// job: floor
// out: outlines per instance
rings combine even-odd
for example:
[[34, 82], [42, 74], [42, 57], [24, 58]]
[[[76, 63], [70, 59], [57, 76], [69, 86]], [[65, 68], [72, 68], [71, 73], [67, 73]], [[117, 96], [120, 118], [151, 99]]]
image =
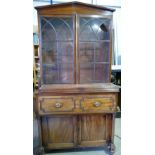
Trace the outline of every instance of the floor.
[[[115, 121], [115, 135], [114, 139], [115, 147], [115, 151], [114, 155], [121, 155], [121, 118], [116, 118]], [[106, 153], [103, 149], [99, 149], [95, 150], [94, 149], [90, 151], [86, 150], [83, 151], [81, 150], [77, 152], [65, 152], [61, 153], [63, 152], [59, 153], [61, 152], [57, 153], [49, 153], [45, 155], [108, 155], [108, 153]]]

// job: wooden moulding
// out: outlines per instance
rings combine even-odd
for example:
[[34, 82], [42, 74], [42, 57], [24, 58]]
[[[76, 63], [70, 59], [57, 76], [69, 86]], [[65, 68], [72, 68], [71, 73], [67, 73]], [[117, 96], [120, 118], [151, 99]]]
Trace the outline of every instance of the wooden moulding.
[[74, 1], [75, 2], [70, 2], [58, 4], [55, 4], [43, 6], [38, 6], [34, 8], [38, 10], [47, 9], [45, 10], [49, 9], [58, 8], [66, 6], [72, 7], [73, 8], [79, 6], [80, 7], [84, 7], [82, 6], [88, 7], [94, 9], [100, 10], [104, 10], [108, 11], [113, 12], [116, 10], [114, 9], [110, 9], [112, 8], [105, 7], [98, 5], [88, 4], [80, 2]]
[[75, 13], [79, 14], [98, 15], [112, 15], [112, 14], [115, 10], [113, 9], [101, 6], [89, 4], [78, 2], [67, 2], [69, 3], [54, 4], [50, 5], [42, 6], [35, 7], [35, 8], [38, 12], [39, 15], [52, 15], [61, 14], [65, 15], [66, 14], [77, 14]]
[[67, 93], [71, 94], [76, 93], [82, 94], [83, 93], [100, 93], [109, 92], [114, 93], [119, 92], [119, 88], [121, 87], [115, 85], [111, 83], [96, 83], [92, 84], [56, 84], [46, 85], [42, 85], [39, 89], [39, 94], [46, 93], [56, 93], [60, 94]]

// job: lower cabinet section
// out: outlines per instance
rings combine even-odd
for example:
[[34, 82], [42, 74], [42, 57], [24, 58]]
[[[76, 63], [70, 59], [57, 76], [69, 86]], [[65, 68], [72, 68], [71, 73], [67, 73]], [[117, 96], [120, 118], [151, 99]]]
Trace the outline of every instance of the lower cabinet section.
[[41, 120], [42, 132], [42, 137], [43, 147], [45, 147], [45, 149], [54, 149], [64, 148], [85, 147], [93, 147], [102, 146], [108, 141], [113, 139], [112, 131], [113, 115], [111, 114], [89, 114], [87, 115], [59, 115], [43, 116]]

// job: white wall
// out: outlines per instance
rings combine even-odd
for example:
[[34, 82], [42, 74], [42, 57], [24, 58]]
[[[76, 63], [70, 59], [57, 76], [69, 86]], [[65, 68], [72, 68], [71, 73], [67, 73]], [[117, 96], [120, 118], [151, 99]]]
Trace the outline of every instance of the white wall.
[[[36, 27], [37, 27], [38, 23], [37, 16], [37, 12], [35, 8], [33, 10], [33, 26]], [[39, 6], [48, 5], [51, 3], [49, 2], [39, 2], [33, 1], [33, 7]]]
[[[120, 7], [121, 5], [121, 0], [94, 0], [94, 4], [101, 5], [114, 6]], [[95, 3], [95, 1], [96, 1], [96, 2]]]

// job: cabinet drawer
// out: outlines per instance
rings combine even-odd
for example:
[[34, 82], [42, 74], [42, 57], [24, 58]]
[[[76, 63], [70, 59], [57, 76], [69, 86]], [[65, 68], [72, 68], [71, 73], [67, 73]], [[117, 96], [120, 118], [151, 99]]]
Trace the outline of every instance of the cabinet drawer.
[[116, 108], [115, 104], [115, 100], [114, 96], [109, 97], [111, 96], [107, 97], [84, 97], [82, 101], [81, 99], [81, 108], [83, 111], [92, 112], [107, 111], [114, 111]]
[[53, 97], [41, 97], [43, 98], [39, 98], [39, 112], [44, 113], [59, 112], [68, 112], [73, 111], [74, 107], [74, 102], [73, 98], [69, 97], [71, 98], [63, 97], [65, 98], [61, 97], [63, 98]]

